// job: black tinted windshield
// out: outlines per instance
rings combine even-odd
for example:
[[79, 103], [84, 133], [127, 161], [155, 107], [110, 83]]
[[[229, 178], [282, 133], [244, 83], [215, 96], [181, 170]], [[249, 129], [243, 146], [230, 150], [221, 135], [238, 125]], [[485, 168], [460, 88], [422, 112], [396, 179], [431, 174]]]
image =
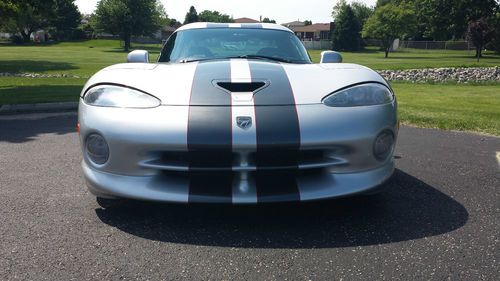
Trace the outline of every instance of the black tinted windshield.
[[292, 33], [278, 30], [266, 29], [226, 28], [209, 28], [205, 29], [195, 29], [179, 31], [171, 36], [165, 45], [160, 55], [159, 62], [185, 62], [201, 60], [232, 58], [244, 58], [267, 59], [293, 63], [311, 63], [306, 50], [298, 38]]

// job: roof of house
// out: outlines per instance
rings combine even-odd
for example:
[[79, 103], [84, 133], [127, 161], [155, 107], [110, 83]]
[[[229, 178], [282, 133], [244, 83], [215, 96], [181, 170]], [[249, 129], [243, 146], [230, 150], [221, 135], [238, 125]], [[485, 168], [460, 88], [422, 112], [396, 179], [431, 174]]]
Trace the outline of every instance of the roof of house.
[[250, 18], [244, 17], [242, 18], [234, 19], [234, 23], [260, 23], [258, 22], [260, 21], [256, 20]]
[[170, 26], [165, 26], [163, 29], [163, 31], [168, 32], [173, 32], [178, 28]]
[[298, 26], [304, 26], [305, 24], [304, 22], [298, 21], [292, 21], [294, 22], [284, 23], [281, 25], [289, 27]]
[[311, 25], [303, 26], [291, 27], [291, 29], [295, 32], [315, 32], [326, 31], [330, 31], [330, 23], [317, 23]]
[[168, 32], [173, 32], [178, 29], [178, 28], [182, 26], [182, 24], [181, 23], [177, 23], [175, 24], [173, 25], [175, 26], [166, 25], [163, 29], [163, 31]]

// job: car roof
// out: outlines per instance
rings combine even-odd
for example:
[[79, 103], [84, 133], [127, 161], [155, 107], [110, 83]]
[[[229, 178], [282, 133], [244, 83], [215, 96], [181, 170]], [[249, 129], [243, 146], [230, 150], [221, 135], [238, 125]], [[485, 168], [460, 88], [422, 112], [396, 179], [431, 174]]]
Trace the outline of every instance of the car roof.
[[294, 33], [288, 28], [278, 24], [266, 23], [221, 23], [199, 22], [195, 22], [197, 23], [192, 23], [184, 25], [177, 29], [176, 31], [179, 31], [193, 29], [219, 28], [237, 28], [258, 29], [271, 29], [289, 32]]

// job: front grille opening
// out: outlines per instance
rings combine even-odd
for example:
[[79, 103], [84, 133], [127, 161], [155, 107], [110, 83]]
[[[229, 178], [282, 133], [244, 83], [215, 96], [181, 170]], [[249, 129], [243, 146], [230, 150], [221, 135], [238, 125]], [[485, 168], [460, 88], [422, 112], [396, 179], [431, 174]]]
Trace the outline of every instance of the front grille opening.
[[291, 169], [297, 169], [300, 163], [317, 162], [321, 162], [325, 161], [325, 152], [321, 150], [308, 150], [304, 151], [290, 150], [268, 150], [261, 152], [257, 152], [249, 153], [243, 160], [239, 153], [220, 151], [203, 151], [175, 152], [169, 151], [163, 152], [159, 163], [182, 166], [188, 166], [192, 168], [230, 168], [234, 166], [240, 166], [243, 161], [248, 165], [264, 168], [279, 167]]
[[228, 91], [233, 93], [240, 92], [255, 92], [260, 89], [264, 87], [266, 84], [265, 82], [261, 82], [241, 83], [221, 82], [217, 82], [217, 85], [222, 88]]
[[332, 154], [334, 150], [328, 149], [307, 150], [285, 149], [262, 149], [256, 152], [235, 152], [217, 149], [217, 150], [177, 151], [157, 151], [159, 158], [149, 160], [142, 163], [141, 166], [151, 169], [163, 170], [179, 172], [206, 172], [210, 173], [225, 172], [251, 172], [268, 171], [291, 170], [323, 169], [335, 166], [343, 166], [348, 164], [345, 159], [339, 158]]

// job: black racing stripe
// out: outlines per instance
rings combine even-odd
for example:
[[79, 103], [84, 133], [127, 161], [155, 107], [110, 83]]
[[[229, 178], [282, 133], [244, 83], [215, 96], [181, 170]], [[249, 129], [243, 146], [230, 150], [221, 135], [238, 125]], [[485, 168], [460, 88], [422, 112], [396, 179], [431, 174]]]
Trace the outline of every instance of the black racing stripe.
[[[198, 64], [193, 82], [189, 110], [188, 128], [187, 137], [188, 159], [190, 170], [194, 170], [198, 167], [232, 167], [232, 131], [231, 96], [222, 90], [215, 87], [212, 83], [212, 79], [228, 79], [230, 75], [230, 61], [216, 61], [214, 62], [202, 62]], [[232, 181], [225, 176], [218, 176], [213, 177], [199, 176], [193, 176], [190, 182], [189, 201], [194, 202], [215, 200], [219, 202], [231, 200], [232, 192]], [[207, 198], [213, 195], [212, 199]]]
[[258, 81], [269, 80], [270, 84], [269, 86], [256, 93], [254, 98], [256, 106], [263, 105], [291, 105], [295, 106], [295, 102], [292, 89], [287, 75], [283, 67], [280, 63], [275, 62], [253, 61], [249, 61], [252, 80]]
[[207, 28], [228, 28], [229, 26], [229, 24], [223, 23], [208, 23], [207, 26]]
[[214, 86], [213, 81], [224, 80], [230, 80], [231, 76], [230, 60], [219, 60], [217, 61], [203, 61], [198, 64], [195, 73], [192, 88], [190, 103], [191, 106], [206, 105], [223, 105], [227, 106], [231, 105], [231, 96], [226, 92]]
[[189, 194], [188, 202], [193, 203], [232, 203], [232, 187], [233, 177], [231, 172], [227, 174], [217, 174], [213, 175], [207, 174], [206, 175], [200, 174], [194, 174], [190, 175]]
[[250, 62], [250, 67], [252, 79], [267, 79], [271, 82], [269, 86], [257, 92], [254, 96], [256, 120], [257, 150], [255, 156], [258, 172], [256, 177], [258, 202], [279, 201], [292, 201], [301, 199], [293, 173], [263, 173], [259, 168], [278, 166], [287, 166], [298, 170], [298, 155], [300, 147], [300, 133], [299, 122], [293, 92], [287, 75], [282, 65], [278, 63], [258, 62]]
[[250, 62], [250, 67], [252, 79], [261, 79], [265, 78], [270, 81], [270, 85], [255, 94], [254, 98], [256, 118], [257, 140], [257, 152], [266, 151], [285, 151], [296, 152], [300, 147], [300, 135], [299, 122], [292, 89], [286, 73], [281, 64], [275, 63]]
[[300, 201], [300, 195], [296, 180], [295, 174], [291, 172], [258, 172], [255, 177], [257, 189], [257, 199], [258, 203], [279, 202]]

